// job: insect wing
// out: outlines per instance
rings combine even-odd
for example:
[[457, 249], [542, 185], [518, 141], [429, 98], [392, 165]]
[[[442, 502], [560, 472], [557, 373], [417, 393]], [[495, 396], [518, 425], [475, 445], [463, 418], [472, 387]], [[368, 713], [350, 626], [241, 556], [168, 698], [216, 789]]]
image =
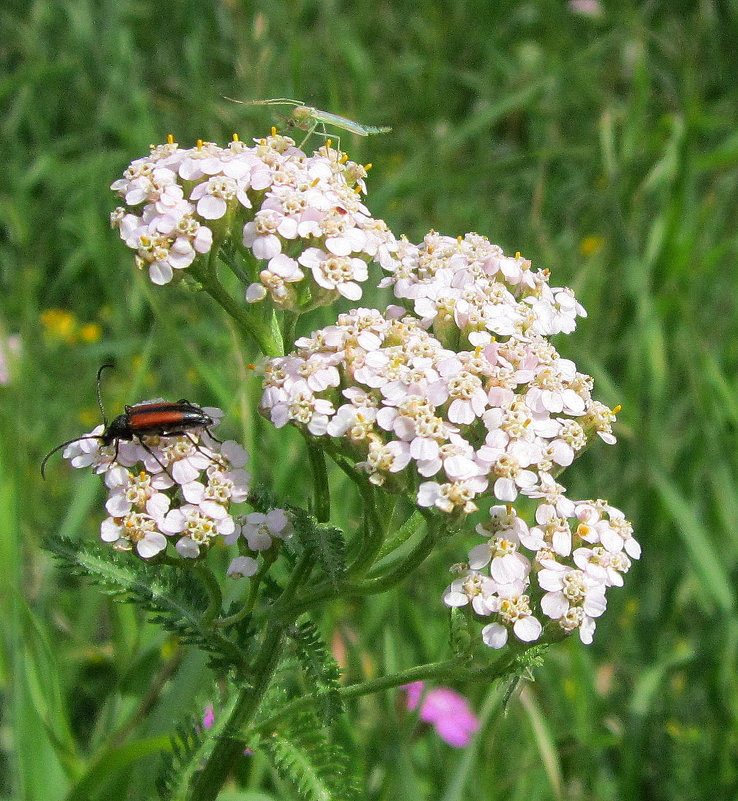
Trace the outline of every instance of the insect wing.
[[384, 127], [366, 126], [343, 116], [313, 108], [311, 108], [312, 116], [316, 121], [335, 126], [335, 127], [363, 136], [367, 136], [371, 134], [390, 132], [392, 128]]
[[392, 128], [387, 126], [371, 126], [362, 124], [343, 116], [305, 105], [300, 101], [289, 98], [276, 98], [261, 100], [243, 101], [225, 98], [238, 103], [248, 105], [290, 105], [295, 107], [289, 119], [293, 125], [304, 130], [310, 127], [310, 121], [329, 125], [362, 136], [392, 132]]

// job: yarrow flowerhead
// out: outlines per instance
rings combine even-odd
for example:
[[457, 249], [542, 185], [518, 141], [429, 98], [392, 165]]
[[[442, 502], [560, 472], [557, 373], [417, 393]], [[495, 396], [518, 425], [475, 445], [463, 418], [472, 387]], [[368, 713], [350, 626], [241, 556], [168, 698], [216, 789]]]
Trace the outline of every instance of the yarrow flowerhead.
[[[511, 256], [476, 232], [455, 238], [430, 231], [419, 245], [396, 237], [363, 204], [366, 170], [326, 143], [310, 156], [276, 131], [250, 146], [235, 138], [226, 148], [203, 142], [184, 150], [171, 140], [130, 165], [113, 187], [126, 203], [110, 219], [155, 284], [167, 284], [191, 267], [206, 289], [215, 259], [195, 261], [216, 248], [245, 284], [244, 304], [267, 302], [277, 309], [301, 313], [341, 298], [358, 301], [372, 261], [386, 271], [378, 286], [392, 291], [395, 300], [383, 310], [359, 307], [340, 315], [334, 323], [296, 340], [291, 353], [266, 360], [260, 409], [275, 427], [295, 426], [374, 487], [409, 496], [428, 519], [453, 529], [489, 498], [493, 504], [488, 520], [475, 528], [485, 541], [472, 548], [442, 596], [445, 604], [483, 619], [482, 641], [498, 649], [512, 636], [527, 643], [577, 632], [584, 643], [591, 642], [597, 619], [605, 610], [607, 587], [618, 586], [641, 550], [623, 513], [603, 501], [571, 501], [557, 478], [595, 440], [613, 444], [616, 412], [592, 397], [593, 380], [551, 344], [549, 337], [572, 333], [586, 312], [569, 288], [550, 285], [550, 271], [537, 269], [519, 253]], [[236, 578], [257, 574], [257, 555], [273, 548], [293, 533], [289, 515], [279, 509], [233, 516], [230, 507], [247, 499], [246, 460], [234, 443], [218, 444], [204, 431], [193, 438], [100, 444], [101, 428], [64, 451], [76, 467], [89, 466], [104, 474], [110, 492], [102, 539], [150, 559], [173, 542], [180, 557], [197, 558], [217, 539], [240, 547], [227, 572]], [[512, 506], [520, 499], [536, 508], [529, 523]]]
[[591, 644], [597, 618], [606, 610], [606, 588], [623, 584], [623, 574], [630, 570], [631, 560], [640, 558], [640, 546], [632, 535], [632, 527], [620, 511], [601, 500], [576, 502], [550, 495], [541, 499], [535, 513], [536, 526], [528, 526], [511, 505], [491, 507], [489, 521], [478, 525], [477, 530], [487, 541], [471, 549], [467, 565], [453, 567], [457, 576], [443, 594], [444, 603], [451, 607], [469, 606], [478, 616], [492, 620], [482, 630], [482, 639], [489, 647], [500, 648], [507, 642], [510, 630], [520, 641], [531, 642], [539, 639], [545, 630], [567, 634], [577, 629], [582, 643]]
[[577, 372], [574, 363], [562, 358], [543, 337], [509, 338], [464, 350], [453, 350], [426, 329], [424, 322], [393, 305], [384, 313], [364, 307], [339, 316], [337, 323], [298, 340], [295, 353], [270, 360], [266, 365], [261, 409], [278, 428], [290, 423], [317, 437], [331, 437], [373, 484], [415, 492], [417, 505], [466, 514], [476, 510], [475, 497], [489, 490], [500, 501], [513, 502], [520, 493], [529, 494], [541, 487], [547, 476], [571, 463], [596, 433], [609, 426], [590, 395], [591, 378]]
[[[618, 584], [640, 551], [622, 514], [607, 504], [569, 501], [555, 478], [595, 439], [615, 443], [612, 427], [616, 412], [592, 397], [593, 380], [555, 350], [547, 337], [571, 332], [585, 311], [568, 288], [551, 288], [548, 270], [537, 271], [519, 254], [511, 257], [477, 233], [456, 239], [431, 232], [418, 247], [403, 240], [380, 286], [391, 287], [400, 305], [389, 305], [385, 312], [361, 307], [339, 316], [336, 323], [297, 340], [295, 352], [266, 362], [261, 409], [277, 428], [290, 424], [326, 442], [326, 447], [349, 461], [372, 485], [411, 494], [418, 506], [453, 517], [454, 522], [477, 510], [476, 500], [483, 495], [496, 499], [489, 522], [478, 529], [488, 540], [474, 549], [443, 597], [448, 606], [468, 606], [476, 615], [491, 620], [482, 631], [484, 643], [497, 649], [506, 643], [510, 631], [522, 642], [535, 642], [549, 629], [579, 632], [583, 642], [590, 642], [596, 619], [604, 610], [604, 587]], [[520, 495], [538, 501], [534, 526], [528, 526], [511, 507]]]
[[149, 156], [133, 161], [112, 187], [127, 203], [113, 212], [110, 221], [136, 255], [138, 268], [147, 268], [154, 284], [165, 284], [194, 263], [195, 259], [228, 241], [250, 261], [252, 279], [245, 293], [245, 301], [255, 304], [268, 296], [279, 309], [304, 310], [331, 303], [340, 296], [358, 301], [362, 294], [361, 285], [367, 278], [367, 263], [373, 260], [388, 268], [398, 245], [385, 223], [372, 217], [360, 198], [365, 188], [366, 169], [326, 145], [308, 157], [291, 138], [273, 134], [249, 146], [236, 138], [226, 147], [201, 142], [194, 148], [182, 149], [174, 142], [152, 147]]
[[[206, 429], [188, 430], [186, 434], [173, 436], [143, 435], [130, 441], [117, 440], [106, 446], [100, 437], [104, 427], [98, 426], [93, 431], [66, 447], [63, 454], [75, 468], [92, 467], [95, 472], [103, 474], [108, 491], [106, 506], [109, 516], [101, 524], [101, 538], [119, 550], [135, 550], [139, 556], [148, 559], [166, 550], [168, 542], [173, 542], [177, 553], [184, 558], [195, 558], [218, 537], [226, 538], [237, 529], [230, 511], [232, 505], [242, 504], [247, 498], [250, 476], [244, 468], [248, 458], [245, 450], [234, 441], [217, 442]], [[221, 409], [206, 408], [202, 411], [216, 422], [222, 416]]]

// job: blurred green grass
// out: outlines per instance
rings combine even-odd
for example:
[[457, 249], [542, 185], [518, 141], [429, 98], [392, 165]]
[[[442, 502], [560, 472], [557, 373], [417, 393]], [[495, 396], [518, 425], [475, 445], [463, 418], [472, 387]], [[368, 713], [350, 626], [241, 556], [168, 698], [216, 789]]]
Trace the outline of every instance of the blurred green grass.
[[[0, 657], [0, 799], [150, 798], [156, 751], [186, 702], [212, 700], [218, 693], [199, 656], [185, 658], [152, 626], [55, 569], [39, 543], [48, 530], [95, 538], [101, 512], [99, 483], [53, 462], [44, 484], [37, 469], [44, 452], [97, 420], [93, 375], [103, 360], [115, 359], [119, 368], [103, 387], [109, 414], [136, 398], [162, 395], [220, 404], [253, 453], [252, 470], [279, 491], [306, 497], [299, 438], [274, 432], [254, 414], [259, 385], [242, 366], [252, 358], [206, 298], [147, 286], [106, 220], [116, 201], [107, 188], [128, 163], [171, 132], [180, 143], [262, 135], [274, 121], [270, 109], [246, 109], [223, 99], [290, 96], [370, 124], [393, 125], [392, 135], [341, 142], [356, 160], [372, 161], [368, 202], [373, 213], [416, 242], [430, 227], [454, 235], [473, 230], [553, 271], [553, 283], [572, 286], [590, 314], [575, 334], [559, 342], [560, 350], [595, 377], [598, 398], [622, 406], [618, 446], [594, 448], [566, 474], [572, 498], [606, 496], [632, 519], [645, 554], [617, 591], [589, 649], [571, 641], [553, 651], [503, 717], [498, 688], [461, 687], [489, 720], [474, 746], [462, 753], [407, 728], [392, 693], [355, 702], [355, 727], [345, 732], [364, 765], [370, 799], [720, 799], [738, 798], [738, 626], [736, 622], [738, 359], [738, 128], [738, 1], [604, 2], [601, 18], [575, 15], [564, 2], [301, 0], [294, 2], [98, 0], [7, 0], [0, 8], [0, 129], [4, 156], [0, 179], [0, 333], [20, 333], [24, 345], [10, 384], [0, 388], [0, 601], [3, 623]], [[448, 620], [439, 600], [448, 564], [463, 557], [466, 543], [455, 541], [398, 594], [330, 608], [326, 624], [345, 634], [350, 680], [443, 657]], [[243, 785], [289, 799], [289, 789], [274, 785], [258, 755], [242, 767]], [[164, 679], [162, 695], [144, 725], [135, 722], [155, 677]], [[63, 308], [76, 335], [42, 324], [42, 313]], [[70, 797], [70, 787], [86, 774], [86, 791]], [[83, 324], [97, 324], [101, 335], [84, 339]]]

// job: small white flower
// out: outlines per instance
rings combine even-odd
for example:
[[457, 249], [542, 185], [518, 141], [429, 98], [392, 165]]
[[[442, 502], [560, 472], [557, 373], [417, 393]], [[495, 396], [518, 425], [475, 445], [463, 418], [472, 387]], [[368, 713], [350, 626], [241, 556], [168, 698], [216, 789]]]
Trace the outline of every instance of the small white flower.
[[272, 509], [267, 514], [255, 512], [246, 515], [243, 519], [240, 526], [240, 533], [246, 540], [250, 549], [257, 552], [267, 550], [271, 547], [274, 538], [285, 540], [292, 535], [292, 524], [286, 512], [281, 509]]
[[167, 544], [166, 538], [160, 529], [160, 522], [147, 514], [136, 512], [131, 512], [121, 517], [109, 517], [101, 523], [101, 539], [112, 544], [117, 550], [131, 550], [134, 546], [140, 557], [148, 559], [156, 555], [165, 549]]
[[243, 556], [233, 558], [227, 570], [227, 576], [234, 578], [251, 577], [258, 571], [258, 563], [254, 558]]

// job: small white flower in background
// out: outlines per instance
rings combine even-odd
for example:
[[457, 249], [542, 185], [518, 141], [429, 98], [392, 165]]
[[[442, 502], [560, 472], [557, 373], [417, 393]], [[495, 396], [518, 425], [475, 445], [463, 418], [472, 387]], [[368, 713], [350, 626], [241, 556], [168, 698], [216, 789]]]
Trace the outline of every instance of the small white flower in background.
[[292, 534], [292, 525], [288, 515], [283, 509], [273, 509], [266, 513], [255, 512], [245, 515], [242, 519], [234, 535], [228, 538], [227, 542], [234, 542], [239, 535], [245, 538], [250, 549], [255, 552], [268, 550], [271, 546], [274, 538], [286, 541]]
[[243, 556], [233, 558], [227, 570], [227, 575], [235, 579], [254, 576], [258, 569], [258, 563], [254, 558]]
[[571, 12], [585, 17], [596, 18], [603, 16], [604, 10], [600, 0], [569, 0], [568, 5]]

